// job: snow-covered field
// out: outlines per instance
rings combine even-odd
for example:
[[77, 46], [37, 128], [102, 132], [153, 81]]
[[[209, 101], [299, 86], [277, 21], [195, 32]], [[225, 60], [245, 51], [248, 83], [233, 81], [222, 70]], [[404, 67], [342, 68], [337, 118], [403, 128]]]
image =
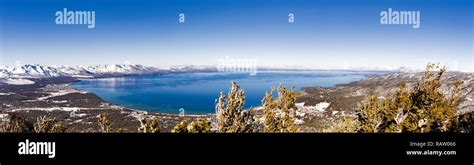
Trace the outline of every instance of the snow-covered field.
[[77, 93], [86, 94], [87, 92], [85, 91], [70, 87], [69, 84], [62, 84], [58, 85], [49, 85], [41, 89], [45, 90], [44, 91], [49, 93], [49, 95], [42, 97], [37, 98], [37, 100], [45, 100], [49, 98], [66, 95], [72, 93]]
[[24, 111], [71, 111], [88, 110], [105, 110], [110, 108], [89, 108], [71, 107], [49, 107], [47, 108], [20, 108], [16, 109], [8, 110], [9, 112]]
[[321, 102], [317, 104], [314, 106], [304, 106], [305, 103], [303, 102], [301, 103], [295, 103], [295, 104], [298, 109], [298, 111], [303, 112], [323, 112], [325, 111], [328, 106], [329, 108], [330, 103], [326, 102]]
[[17, 79], [12, 78], [9, 78], [5, 79], [0, 79], [0, 82], [7, 84], [14, 85], [30, 85], [35, 83], [36, 82], [26, 79], [19, 78]]
[[11, 95], [16, 93], [8, 92], [6, 93], [0, 93], [0, 96], [6, 96]]

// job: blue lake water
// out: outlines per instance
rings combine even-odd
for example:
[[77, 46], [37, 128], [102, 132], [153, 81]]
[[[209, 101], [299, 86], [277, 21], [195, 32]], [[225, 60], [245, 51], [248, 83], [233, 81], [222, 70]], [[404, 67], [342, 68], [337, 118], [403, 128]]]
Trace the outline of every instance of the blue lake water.
[[368, 75], [377, 74], [374, 72], [357, 72], [335, 71], [259, 71], [254, 77], [246, 73], [230, 73], [224, 72], [202, 73], [178, 73], [150, 76], [132, 76], [116, 78], [93, 79], [77, 82], [73, 86], [96, 94], [108, 102], [130, 108], [156, 112], [179, 113], [179, 109], [183, 108], [187, 114], [194, 114], [211, 113], [215, 112], [215, 101], [219, 96], [220, 91], [227, 93], [231, 86], [231, 81], [234, 80], [246, 91], [246, 107], [255, 107], [260, 105], [265, 92], [270, 91], [272, 86], [278, 86], [280, 83], [288, 87], [295, 86], [298, 91], [302, 87], [320, 86], [325, 87], [332, 87], [337, 84], [347, 83], [361, 79]]

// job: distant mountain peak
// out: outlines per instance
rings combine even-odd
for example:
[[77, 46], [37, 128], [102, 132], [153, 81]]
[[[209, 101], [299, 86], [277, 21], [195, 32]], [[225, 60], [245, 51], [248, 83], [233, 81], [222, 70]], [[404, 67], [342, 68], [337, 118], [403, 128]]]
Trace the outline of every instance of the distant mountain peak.
[[203, 66], [183, 65], [175, 66], [164, 68], [150, 67], [138, 64], [106, 64], [86, 66], [78, 66], [56, 65], [51, 65], [49, 66], [37, 64], [23, 64], [25, 65], [7, 66], [0, 66], [0, 78], [43, 78], [65, 76], [92, 76], [115, 75], [145, 74], [156, 74], [166, 72], [184, 72], [207, 71], [216, 71], [215, 68], [208, 66]]

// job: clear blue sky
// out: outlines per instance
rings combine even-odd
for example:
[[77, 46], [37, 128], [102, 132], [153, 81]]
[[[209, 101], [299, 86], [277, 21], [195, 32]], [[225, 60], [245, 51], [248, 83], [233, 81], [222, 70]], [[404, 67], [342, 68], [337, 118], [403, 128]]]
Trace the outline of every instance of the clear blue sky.
[[[469, 0], [318, 0], [311, 1], [305, 0], [158, 0], [154, 1], [142, 0], [0, 0], [0, 64], [14, 65], [16, 61], [23, 63], [36, 63], [48, 65], [81, 65], [123, 63], [127, 62], [155, 66], [164, 66], [184, 64], [217, 64], [218, 60], [226, 57], [233, 58], [257, 58], [259, 65], [272, 65], [277, 66], [292, 65], [329, 68], [346, 66], [353, 67], [397, 67], [401, 66], [424, 67], [427, 62], [438, 62], [463, 70], [473, 70], [473, 2]], [[421, 12], [421, 27], [415, 30], [409, 25], [395, 25], [389, 26], [379, 24], [380, 12], [389, 8], [396, 10], [416, 10]], [[65, 8], [72, 10], [95, 10], [96, 18], [95, 29], [88, 29], [86, 25], [55, 25], [55, 13]], [[186, 13], [186, 24], [178, 24], [178, 13]], [[289, 12], [295, 13], [295, 23], [289, 25], [287, 21]]]

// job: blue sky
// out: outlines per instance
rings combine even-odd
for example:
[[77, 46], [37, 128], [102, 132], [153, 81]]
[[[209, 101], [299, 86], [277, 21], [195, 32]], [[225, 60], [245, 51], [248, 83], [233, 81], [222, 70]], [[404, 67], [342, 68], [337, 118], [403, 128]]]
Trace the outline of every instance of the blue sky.
[[[258, 65], [319, 67], [324, 68], [357, 67], [393, 67], [408, 66], [422, 68], [429, 62], [439, 62], [457, 70], [474, 71], [472, 19], [473, 2], [468, 0], [324, 0], [317, 1], [299, 0], [163, 0], [150, 1], [139, 0], [0, 0], [0, 64], [13, 65], [17, 62], [24, 63], [36, 63], [48, 65], [78, 65], [134, 63], [155, 66], [164, 66], [185, 64], [208, 65], [215, 65], [219, 59], [227, 57], [234, 59], [250, 58], [258, 60]], [[409, 25], [380, 25], [380, 12], [389, 8], [396, 10], [415, 10], [421, 12], [421, 27], [415, 30]], [[64, 8], [71, 10], [88, 10], [95, 11], [95, 28], [89, 30], [86, 25], [55, 25], [55, 13]], [[178, 13], [186, 14], [186, 22], [182, 24], [178, 23]], [[290, 24], [287, 20], [290, 12], [295, 14], [295, 22]]]

